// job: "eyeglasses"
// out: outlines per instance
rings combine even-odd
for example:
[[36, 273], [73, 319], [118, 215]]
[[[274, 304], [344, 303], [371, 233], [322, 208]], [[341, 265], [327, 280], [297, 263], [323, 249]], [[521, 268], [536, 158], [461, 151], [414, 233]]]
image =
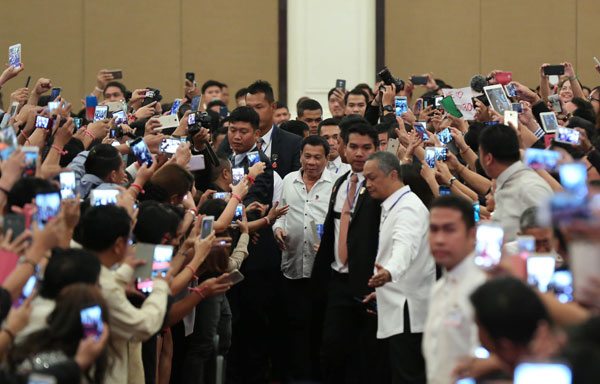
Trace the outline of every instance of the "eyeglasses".
[[600, 102], [600, 99], [591, 97], [592, 96], [588, 96], [587, 100], [588, 98], [588, 101], [592, 102], [590, 101], [593, 101]]

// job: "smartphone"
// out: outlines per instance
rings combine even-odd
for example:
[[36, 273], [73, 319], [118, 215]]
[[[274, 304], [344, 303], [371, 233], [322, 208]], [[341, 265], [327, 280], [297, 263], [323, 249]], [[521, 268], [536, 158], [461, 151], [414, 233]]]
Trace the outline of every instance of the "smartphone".
[[518, 112], [511, 110], [505, 110], [504, 113], [504, 124], [508, 126], [512, 126], [514, 129], [518, 129], [518, 122], [519, 124], [518, 116]]
[[176, 115], [182, 103], [182, 99], [175, 99], [171, 107], [170, 112], [171, 115]]
[[30, 297], [34, 290], [37, 285], [38, 280], [36, 274], [34, 273], [33, 275], [29, 277], [29, 278], [23, 287], [23, 288], [20, 295], [13, 304], [14, 305], [12, 306], [17, 308], [21, 306], [26, 299]]
[[440, 102], [442, 109], [449, 113], [451, 115], [458, 118], [462, 118], [464, 116], [463, 115], [458, 108], [455, 103], [452, 97], [453, 96], [445, 96]]
[[222, 118], [226, 118], [229, 114], [229, 112], [227, 106], [220, 106], [219, 113], [220, 117]]
[[199, 95], [195, 96], [194, 96], [191, 102], [191, 111], [194, 112], [198, 111], [200, 107], [201, 101], [201, 96]]
[[201, 155], [194, 155], [191, 157], [189, 162], [187, 166], [188, 170], [192, 171], [196, 171], [205, 169], [206, 167], [205, 162], [204, 155], [200, 154]]
[[233, 185], [237, 185], [243, 178], [245, 174], [244, 169], [243, 167], [237, 167], [239, 168], [234, 168], [232, 169], [232, 173]]
[[555, 170], [561, 157], [560, 153], [556, 151], [534, 148], [527, 148], [525, 151], [525, 155], [524, 159], [525, 165], [535, 170], [538, 169], [544, 169], [550, 171]]
[[135, 269], [136, 285], [138, 290], [145, 294], [150, 294], [153, 289], [153, 279], [157, 277], [165, 277], [170, 268], [173, 255], [173, 246], [167, 245], [158, 245], [142, 243], [136, 243], [136, 258], [146, 260], [146, 264]]
[[512, 80], [512, 72], [497, 72], [494, 77], [494, 78], [498, 84], [505, 85], [509, 84]]
[[93, 337], [98, 340], [103, 331], [104, 323], [103, 325], [102, 312], [100, 305], [95, 305], [81, 310], [80, 313], [81, 322], [83, 330], [84, 337]]
[[54, 87], [56, 88], [52, 88], [49, 101], [54, 101], [59, 96], [61, 92], [61, 88], [59, 87]]
[[234, 285], [240, 282], [244, 279], [244, 276], [239, 270], [235, 269], [229, 273], [228, 280], [230, 283]]
[[560, 363], [549, 363], [551, 362], [541, 363], [537, 362], [535, 363], [521, 363], [515, 368], [514, 377], [514, 384], [529, 384], [533, 383], [556, 384], [572, 384], [572, 374], [571, 370], [567, 365]]
[[195, 113], [192, 113], [188, 115], [188, 126], [192, 126], [195, 125]]
[[427, 129], [427, 122], [420, 122], [416, 121], [418, 122], [413, 123], [413, 127], [421, 136], [423, 140], [424, 141], [429, 140], [429, 135]]
[[555, 133], [559, 125], [556, 116], [554, 112], [543, 112], [539, 114], [542, 125], [543, 128], [546, 133]]
[[59, 102], [51, 101], [47, 103], [47, 106], [48, 110], [51, 114], [57, 110], [59, 108], [60, 104]]
[[186, 80], [190, 81], [190, 82], [194, 83], [195, 79], [195, 73], [193, 72], [186, 72], [185, 76]]
[[508, 97], [517, 97], [517, 88], [515, 84], [511, 83], [505, 85], [505, 90]]
[[573, 301], [573, 295], [574, 291], [573, 286], [573, 277], [571, 271], [567, 270], [560, 270], [553, 273], [552, 279], [549, 285], [549, 291], [553, 292], [554, 294], [561, 303], [565, 303]]
[[404, 96], [396, 96], [395, 99], [395, 108], [396, 116], [400, 116], [404, 113], [408, 112], [408, 107], [407, 98]]
[[521, 236], [517, 236], [516, 242], [517, 241], [518, 250], [519, 254], [530, 254], [535, 252], [535, 237], [527, 235], [523, 235]]
[[567, 163], [560, 165], [559, 170], [560, 181], [565, 191], [577, 196], [586, 196], [588, 191], [587, 184], [587, 169], [585, 163], [574, 162], [572, 163]]
[[83, 120], [84, 119], [75, 117], [76, 118], [73, 118], [74, 125], [75, 127], [75, 131], [79, 130], [82, 126], [83, 124]]
[[164, 153], [172, 155], [176, 153], [176, 151], [181, 143], [180, 139], [169, 137], [163, 139], [160, 145], [159, 150], [160, 153]]
[[512, 111], [514, 111], [518, 113], [522, 113], [523, 112], [522, 105], [519, 103], [511, 103], [511, 107]]
[[447, 161], [447, 148], [443, 147], [427, 147], [425, 151], [425, 160], [429, 167], [434, 169], [436, 160], [443, 161]]
[[237, 224], [237, 221], [240, 220], [241, 222], [243, 215], [243, 208], [244, 208], [243, 204], [238, 204], [236, 207], [234, 215], [232, 220], [232, 224]]
[[[213, 228], [214, 216], [206, 216], [202, 219], [201, 228], [201, 236], [200, 234], [201, 239], [203, 239], [210, 235], [213, 230]], [[236, 209], [237, 211], [237, 206]]]
[[28, 377], [28, 379], [27, 384], [57, 384], [57, 379], [53, 376], [43, 374], [31, 373]]
[[11, 105], [9, 112], [10, 116], [15, 116], [17, 113], [19, 106], [19, 102], [13, 102]]
[[152, 156], [146, 144], [143, 140], [143, 138], [139, 137], [133, 141], [130, 145], [132, 152], [140, 164], [144, 163], [148, 165], [148, 167], [152, 166], [153, 162]]
[[108, 106], [104, 105], [99, 105], [95, 107], [93, 119], [94, 122], [106, 119], [108, 115]]
[[553, 75], [558, 76], [562, 76], [564, 73], [565, 68], [564, 65], [549, 65], [543, 68], [544, 75], [549, 76]]
[[121, 79], [123, 78], [123, 74], [121, 69], [115, 69], [113, 70], [109, 70], [108, 72], [113, 76], [113, 80]]
[[502, 226], [494, 223], [482, 223], [478, 225], [476, 235], [475, 264], [485, 270], [490, 269], [499, 264], [501, 258], [504, 233]]
[[501, 84], [497, 84], [495, 85], [487, 86], [483, 88], [485, 94], [489, 102], [490, 107], [494, 109], [497, 112], [502, 115], [505, 110], [510, 110], [511, 104]]
[[21, 59], [21, 44], [14, 44], [16, 45], [9, 46], [8, 53], [8, 62], [9, 66], [14, 66], [12, 67], [18, 68], [20, 67], [22, 62]]
[[90, 96], [86, 96], [86, 120], [91, 121], [93, 120], [96, 106], [97, 106], [97, 97], [92, 95], [88, 95]]
[[231, 194], [230, 192], [216, 192], [212, 194], [212, 199], [218, 199], [227, 200], [229, 197], [230, 199]]
[[337, 79], [336, 82], [335, 88], [339, 89], [343, 91], [345, 91], [346, 87], [346, 80], [342, 79]]
[[90, 193], [90, 205], [92, 206], [111, 205], [115, 205], [117, 202], [117, 197], [119, 194], [119, 190], [115, 189], [93, 189]]
[[448, 127], [444, 129], [436, 134], [441, 143], [445, 145], [449, 143], [453, 140], [450, 129]]
[[44, 129], [50, 129], [52, 126], [52, 120], [48, 117], [37, 115], [36, 117], [35, 124], [35, 128]]
[[562, 111], [562, 108], [559, 95], [551, 95], [549, 96], [548, 97], [549, 102], [550, 101], [552, 108], [553, 111], [559, 113], [563, 112]]
[[444, 97], [442, 96], [436, 96], [434, 99], [434, 104], [435, 108], [441, 108], [441, 102]]
[[556, 135], [554, 139], [555, 141], [573, 145], [580, 145], [580, 132], [574, 129], [559, 126], [557, 129]]
[[25, 154], [25, 167], [23, 173], [23, 177], [31, 177], [35, 176], [37, 166], [37, 162], [39, 154], [39, 147], [22, 147], [21, 149]]
[[417, 114], [421, 111], [422, 111], [423, 107], [423, 100], [424, 99], [420, 98], [416, 100], [414, 108], [414, 113]]
[[114, 124], [118, 126], [127, 122], [127, 115], [125, 111], [121, 110], [117, 110], [112, 113], [112, 116], [115, 120]]
[[61, 197], [59, 192], [52, 192], [50, 193], [37, 194], [35, 198], [35, 202], [37, 209], [37, 220], [38, 228], [41, 229], [53, 218], [59, 214], [60, 208]]
[[386, 151], [392, 153], [392, 154], [397, 155], [399, 144], [399, 140], [395, 138], [390, 138], [388, 141], [386, 149]]
[[251, 167], [260, 161], [260, 156], [258, 151], [247, 152], [248, 166]]
[[527, 269], [528, 283], [542, 292], [546, 292], [554, 274], [556, 261], [554, 256], [550, 254], [531, 253], [527, 259]]
[[413, 84], [414, 85], [426, 85], [428, 80], [428, 77], [426, 76], [412, 76], [410, 79], [410, 80]]
[[480, 220], [480, 206], [479, 202], [475, 202], [473, 203], [473, 207], [474, 219], [475, 223], [478, 223]]
[[62, 172], [59, 174], [60, 188], [61, 199], [71, 199], [76, 197], [77, 189], [75, 173], [72, 171], [68, 171], [66, 172]]
[[439, 186], [439, 195], [442, 196], [451, 195], [451, 191], [450, 187], [442, 185], [443, 186]]
[[12, 239], [16, 238], [24, 232], [26, 228], [26, 218], [24, 215], [15, 213], [8, 213], [3, 216], [3, 233], [5, 234], [10, 228], [12, 231]]

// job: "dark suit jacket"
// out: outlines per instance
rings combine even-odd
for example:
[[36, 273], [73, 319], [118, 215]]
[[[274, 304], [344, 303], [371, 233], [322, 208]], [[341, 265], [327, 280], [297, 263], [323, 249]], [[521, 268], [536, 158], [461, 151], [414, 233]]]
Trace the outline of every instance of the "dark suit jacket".
[[[348, 254], [349, 283], [354, 295], [361, 296], [374, 291], [366, 285], [373, 274], [374, 264], [377, 255], [380, 217], [381, 211], [380, 202], [374, 200], [370, 197], [363, 185], [357, 192], [359, 194], [349, 227], [347, 239]], [[348, 176], [349, 171], [337, 180], [332, 191], [328, 211], [324, 225], [324, 232], [319, 249], [316, 255], [311, 278], [311, 284], [318, 294], [323, 294], [326, 290], [332, 271], [331, 264], [334, 260], [335, 235], [334, 220], [334, 208], [336, 199], [340, 186]]]
[[[273, 164], [273, 169], [276, 170], [282, 179], [289, 173], [298, 170], [300, 167], [300, 155], [302, 138], [296, 135], [274, 126], [271, 136], [271, 157], [270, 159]], [[226, 136], [219, 148], [219, 153], [223, 153], [227, 155], [231, 155], [232, 151], [229, 145], [227, 137]]]

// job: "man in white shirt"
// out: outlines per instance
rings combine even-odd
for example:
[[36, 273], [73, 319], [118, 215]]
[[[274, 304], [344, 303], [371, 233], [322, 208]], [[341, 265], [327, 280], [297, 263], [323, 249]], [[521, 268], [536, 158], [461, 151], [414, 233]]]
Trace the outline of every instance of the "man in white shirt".
[[364, 173], [367, 189], [372, 198], [383, 201], [381, 207], [379, 246], [375, 263], [374, 274], [369, 281], [369, 286], [377, 289], [375, 294], [371, 294], [364, 300], [369, 303], [376, 295], [378, 320], [377, 339], [387, 339], [393, 383], [425, 383], [425, 364], [421, 351], [422, 334], [427, 313], [429, 295], [435, 280], [435, 266], [430, 254], [428, 241], [429, 219], [429, 212], [416, 194], [401, 180], [401, 168], [398, 158], [389, 152], [378, 152], [370, 156], [364, 167]]
[[520, 159], [519, 142], [515, 130], [509, 126], [497, 124], [485, 128], [481, 133], [479, 140], [479, 158], [482, 167], [489, 177], [496, 180], [496, 187], [494, 195], [495, 205], [493, 220], [498, 222], [503, 226], [505, 235], [505, 242], [515, 240], [519, 227], [519, 220], [523, 212], [529, 207], [536, 206], [550, 198], [553, 193], [547, 182], [533, 170], [526, 167]]
[[487, 279], [485, 273], [474, 264], [474, 251], [476, 236], [476, 229], [472, 205], [469, 201], [457, 196], [442, 196], [432, 202], [429, 231], [429, 243], [434, 260], [445, 269], [443, 277], [435, 283], [431, 295], [423, 340], [423, 353], [425, 357], [427, 370], [427, 382], [431, 384], [447, 384], [454, 383], [456, 378], [451, 375], [457, 365], [463, 358], [472, 356], [479, 343], [477, 328], [473, 315], [473, 309], [469, 299], [470, 294]]
[[320, 239], [317, 228], [322, 228], [328, 210], [329, 200], [333, 186], [333, 181], [329, 172], [325, 169], [329, 147], [328, 143], [320, 136], [309, 136], [301, 143], [301, 169], [290, 173], [283, 179], [283, 191], [281, 204], [290, 206], [288, 213], [277, 220], [273, 227], [276, 239], [282, 251], [282, 263], [281, 267], [284, 277], [284, 293], [287, 305], [288, 329], [290, 334], [289, 347], [289, 373], [292, 380], [311, 380], [311, 366], [318, 362], [318, 356], [310, 356], [310, 329], [311, 309], [309, 283], [315, 256], [315, 245], [319, 245]]
[[322, 137], [328, 142], [330, 149], [328, 158], [327, 168], [335, 178], [339, 177], [345, 174], [352, 169], [350, 165], [343, 162], [339, 152], [341, 136], [341, 131], [339, 125], [339, 120], [335, 118], [329, 118], [324, 120], [319, 124], [318, 133]]

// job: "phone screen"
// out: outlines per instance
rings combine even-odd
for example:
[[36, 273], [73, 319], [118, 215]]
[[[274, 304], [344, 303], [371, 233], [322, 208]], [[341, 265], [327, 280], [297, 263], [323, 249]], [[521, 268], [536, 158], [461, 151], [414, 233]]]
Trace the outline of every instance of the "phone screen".
[[558, 363], [521, 363], [516, 368], [514, 374], [514, 384], [529, 384], [533, 383], [556, 384], [572, 384], [572, 375], [571, 370], [567, 365]]
[[54, 101], [60, 94], [61, 92], [61, 88], [52, 88], [50, 97], [50, 101]]
[[249, 168], [255, 164], [260, 161], [260, 157], [258, 151], [252, 151], [254, 152], [249, 152], [247, 155]]
[[35, 201], [37, 208], [37, 223], [39, 228], [42, 229], [50, 220], [58, 215], [60, 208], [60, 202], [61, 200], [59, 192], [48, 193], [40, 194], [36, 195]]
[[119, 191], [115, 189], [93, 189], [90, 194], [90, 203], [92, 206], [111, 205], [115, 205], [117, 202], [117, 198]]
[[345, 90], [346, 86], [346, 80], [342, 79], [337, 79], [335, 88], [342, 90]]
[[228, 192], [214, 192], [212, 196], [213, 199], [222, 199], [224, 200], [229, 198], [230, 197], [230, 193]]
[[241, 222], [243, 215], [243, 204], [238, 204], [236, 207], [235, 213], [233, 218], [232, 220], [232, 224], [236, 224], [236, 223], [239, 219]]
[[86, 308], [80, 311], [80, 315], [83, 332], [85, 337], [89, 337], [91, 336], [97, 339], [99, 338], [103, 331], [102, 311], [100, 305], [96, 305], [91, 307]]
[[517, 88], [515, 84], [511, 83], [510, 83], [505, 86], [505, 89], [508, 97], [517, 97]]
[[175, 154], [177, 149], [181, 143], [182, 142], [178, 139], [172, 138], [164, 138], [161, 143], [160, 148], [159, 148], [161, 153]]
[[173, 247], [168, 245], [157, 245], [152, 248], [152, 264], [150, 277], [143, 278], [139, 278], [136, 285], [138, 290], [139, 290], [143, 293], [148, 294], [152, 292], [153, 286], [153, 279], [159, 276], [165, 277], [169, 270], [173, 254]]
[[105, 106], [101, 105], [95, 107], [94, 115], [93, 120], [94, 122], [106, 119], [108, 114], [108, 106]]
[[535, 252], [535, 238], [536, 237], [524, 235], [526, 236], [517, 236], [517, 244], [519, 253], [521, 254], [525, 253], [526, 254], [530, 254], [534, 252]]
[[565, 191], [578, 196], [586, 196], [588, 191], [587, 186], [587, 169], [585, 163], [567, 163], [561, 165], [559, 168], [560, 181]]
[[552, 279], [548, 287], [550, 292], [551, 290], [561, 303], [565, 303], [573, 301], [573, 279], [571, 271], [565, 270], [560, 270], [553, 273]]
[[20, 307], [23, 303], [33, 292], [33, 291], [37, 284], [37, 279], [36, 274], [33, 274], [27, 281], [23, 287], [23, 288], [19, 297], [14, 303], [13, 306], [16, 307]]
[[182, 102], [182, 99], [175, 99], [172, 105], [170, 112], [171, 115], [176, 115]]
[[127, 122], [127, 116], [124, 110], [119, 110], [112, 113], [113, 118], [115, 118], [115, 125], [119, 125]]
[[36, 117], [35, 124], [35, 128], [47, 129], [49, 128], [50, 120], [49, 118], [44, 116], [39, 115], [37, 116]]
[[141, 163], [146, 163], [149, 167], [153, 164], [153, 160], [150, 152], [147, 146], [144, 141], [140, 138], [134, 143], [132, 143], [131, 148], [133, 153], [137, 160]]
[[413, 125], [416, 131], [420, 133], [424, 141], [429, 140], [429, 136], [426, 126], [427, 128], [427, 123], [425, 122], [415, 122]]
[[451, 189], [447, 186], [441, 185], [443, 186], [439, 186], [439, 195], [442, 196], [451, 195]]
[[484, 91], [486, 96], [489, 101], [491, 107], [497, 112], [502, 115], [506, 110], [510, 110], [511, 104], [506, 95], [502, 86], [498, 84], [484, 87]]
[[553, 255], [535, 254], [531, 254], [527, 259], [527, 267], [528, 283], [541, 291], [539, 292], [546, 292], [551, 281], [554, 273], [556, 261]]
[[474, 202], [476, 203], [473, 203], [474, 220], [477, 224], [480, 220], [480, 205], [478, 202]]
[[554, 112], [543, 112], [539, 115], [542, 122], [542, 125], [546, 133], [555, 133], [559, 125], [556, 116]]
[[437, 133], [437, 136], [440, 141], [442, 144], [446, 144], [450, 143], [453, 139], [451, 135], [451, 132], [449, 128], [446, 128], [441, 131]]
[[396, 116], [400, 116], [404, 113], [408, 112], [408, 107], [407, 98], [402, 96], [399, 96], [395, 97], [395, 110]]
[[510, 110], [506, 110], [504, 113], [504, 121], [505, 125], [510, 126], [511, 126], [516, 129], [518, 129], [518, 121], [519, 123], [518, 116], [518, 112]]
[[512, 110], [518, 113], [522, 113], [523, 112], [522, 105], [519, 103], [512, 103], [511, 106]]
[[21, 66], [21, 44], [16, 44], [9, 47], [8, 56], [8, 62], [9, 66], [13, 66], [13, 67], [17, 68]]
[[33, 373], [28, 376], [28, 379], [27, 384], [57, 384], [57, 379], [53, 376], [42, 374], [37, 374]]
[[529, 168], [536, 169], [543, 169], [551, 171], [555, 170], [562, 155], [558, 151], [547, 150], [536, 148], [527, 148], [525, 152], [525, 163]]
[[580, 132], [574, 129], [562, 127], [558, 127], [557, 132], [555, 138], [556, 141], [573, 145], [580, 145]]
[[[208, 216], [203, 218], [202, 222], [201, 233], [201, 238], [203, 239], [210, 235], [213, 229], [214, 216]], [[237, 206], [236, 209], [237, 211]]]
[[243, 178], [245, 174], [244, 169], [245, 168], [239, 167], [238, 168], [234, 168], [232, 169], [232, 173], [233, 185], [237, 185]]
[[447, 148], [443, 147], [427, 147], [425, 151], [425, 160], [429, 167], [434, 169], [436, 161], [447, 161]]
[[201, 101], [201, 97], [199, 94], [198, 96], [194, 96], [191, 103], [191, 111], [194, 112], [198, 111]]
[[76, 197], [76, 180], [75, 173], [71, 171], [72, 172], [63, 172], [59, 174], [61, 198], [64, 199], [71, 199]]
[[477, 229], [476, 238], [476, 247], [475, 264], [484, 269], [488, 269], [497, 265], [500, 261], [504, 234], [504, 230], [501, 226], [493, 224], [480, 224]]
[[26, 177], [31, 177], [35, 176], [36, 169], [37, 165], [38, 154], [37, 147], [33, 150], [25, 149], [29, 147], [23, 147], [23, 151], [25, 154], [25, 166], [23, 174]]

